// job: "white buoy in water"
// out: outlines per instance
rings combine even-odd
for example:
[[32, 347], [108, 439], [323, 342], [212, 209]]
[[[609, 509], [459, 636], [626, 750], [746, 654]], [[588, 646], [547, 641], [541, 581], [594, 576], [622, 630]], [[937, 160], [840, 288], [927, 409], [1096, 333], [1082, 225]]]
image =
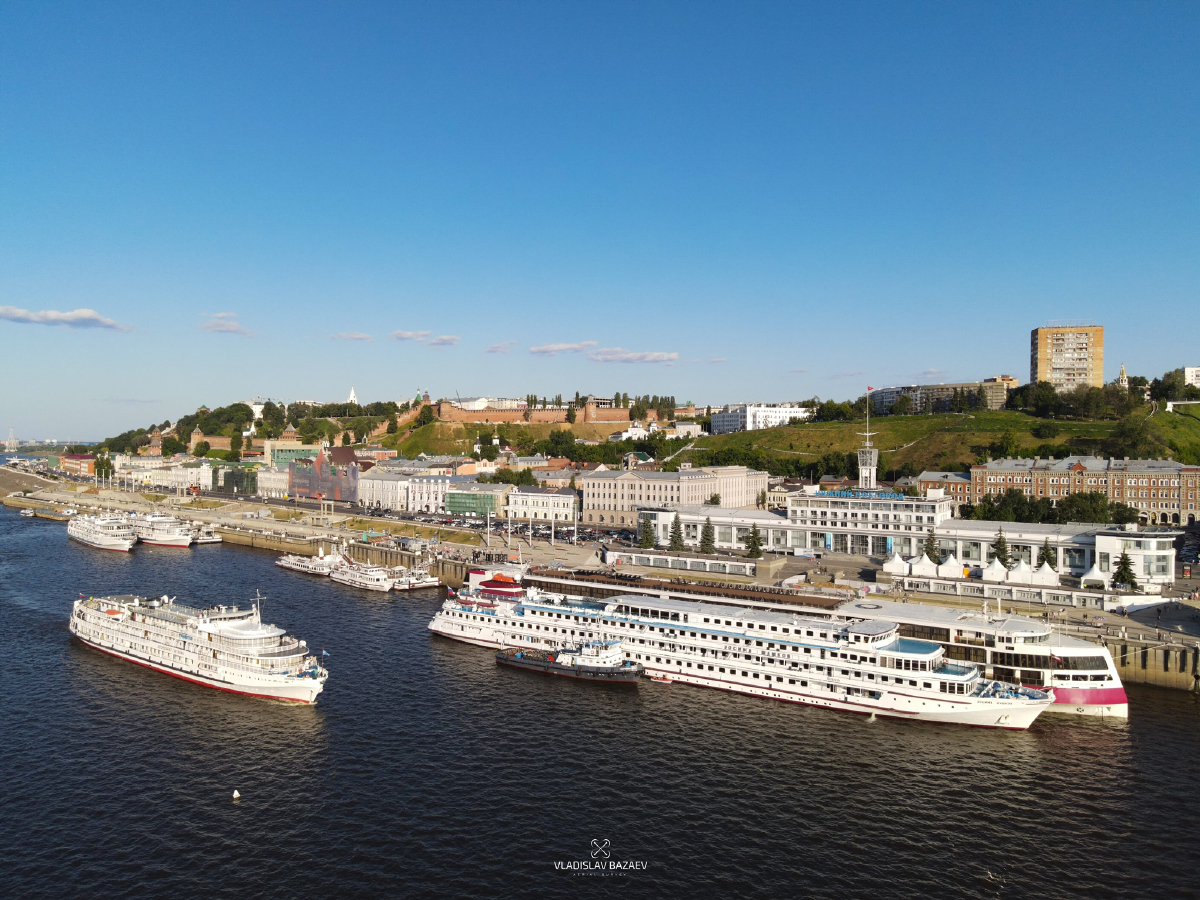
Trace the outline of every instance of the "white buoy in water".
[[241, 796], [239, 791], [235, 789], [232, 794], [232, 798], [236, 800], [241, 798]]

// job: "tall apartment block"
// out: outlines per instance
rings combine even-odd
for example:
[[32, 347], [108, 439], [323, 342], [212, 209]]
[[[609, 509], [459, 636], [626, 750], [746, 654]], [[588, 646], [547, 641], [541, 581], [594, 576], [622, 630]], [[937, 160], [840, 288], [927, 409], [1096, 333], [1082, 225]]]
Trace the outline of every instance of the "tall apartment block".
[[1069, 391], [1081, 385], [1103, 387], [1104, 326], [1080, 325], [1050, 325], [1033, 329], [1031, 333], [1031, 354], [1030, 381], [1048, 381], [1059, 391]]

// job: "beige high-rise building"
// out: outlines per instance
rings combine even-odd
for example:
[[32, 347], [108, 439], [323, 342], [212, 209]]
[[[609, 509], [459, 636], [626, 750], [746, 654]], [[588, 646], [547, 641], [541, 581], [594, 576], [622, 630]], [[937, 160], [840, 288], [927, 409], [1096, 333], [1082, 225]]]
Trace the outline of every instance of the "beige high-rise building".
[[1058, 391], [1068, 391], [1082, 385], [1102, 388], [1104, 373], [1103, 364], [1104, 326], [1082, 325], [1051, 325], [1033, 329], [1031, 333], [1031, 355], [1030, 378], [1032, 382], [1047, 381]]

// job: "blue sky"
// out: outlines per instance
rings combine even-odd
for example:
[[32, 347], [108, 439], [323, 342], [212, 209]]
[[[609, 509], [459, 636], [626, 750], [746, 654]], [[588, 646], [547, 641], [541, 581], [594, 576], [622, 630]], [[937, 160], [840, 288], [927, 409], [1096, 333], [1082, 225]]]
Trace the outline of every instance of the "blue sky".
[[1104, 4], [390, 3], [7, 4], [0, 8], [0, 435], [89, 439], [257, 394], [287, 399], [400, 399], [423, 387], [438, 395], [666, 393], [703, 403], [857, 396], [867, 384], [968, 380], [1004, 372], [1027, 378], [1029, 329], [1050, 319], [1087, 318], [1106, 326], [1106, 376], [1199, 364], [1200, 210], [1200, 6], [1193, 3]]

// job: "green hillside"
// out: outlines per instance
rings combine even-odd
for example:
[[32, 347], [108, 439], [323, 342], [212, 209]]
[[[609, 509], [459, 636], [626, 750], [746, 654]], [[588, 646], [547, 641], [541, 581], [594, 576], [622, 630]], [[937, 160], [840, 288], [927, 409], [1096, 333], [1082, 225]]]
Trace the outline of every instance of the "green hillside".
[[382, 442], [386, 446], [396, 448], [403, 456], [411, 458], [422, 452], [433, 455], [470, 454], [477, 438], [489, 443], [493, 434], [499, 434], [502, 442], [518, 448], [529, 446], [548, 437], [553, 431], [570, 430], [577, 439], [605, 441], [610, 434], [623, 429], [621, 424], [576, 424], [508, 423], [500, 425], [455, 423], [436, 421], [409, 432], [390, 436]]
[[[1076, 453], [1123, 456], [1171, 456], [1182, 461], [1200, 464], [1200, 418], [1160, 412], [1148, 418], [1140, 413], [1123, 422], [1112, 420], [1090, 421], [1043, 420], [1017, 411], [978, 411], [966, 413], [871, 418], [874, 444], [880, 448], [880, 477], [926, 469], [961, 470], [989, 456], [1064, 456]], [[696, 462], [729, 461], [739, 455], [790, 464], [770, 467], [795, 471], [822, 470], [823, 457], [851, 452], [862, 444], [865, 421], [804, 424], [705, 438], [681, 458]]]

